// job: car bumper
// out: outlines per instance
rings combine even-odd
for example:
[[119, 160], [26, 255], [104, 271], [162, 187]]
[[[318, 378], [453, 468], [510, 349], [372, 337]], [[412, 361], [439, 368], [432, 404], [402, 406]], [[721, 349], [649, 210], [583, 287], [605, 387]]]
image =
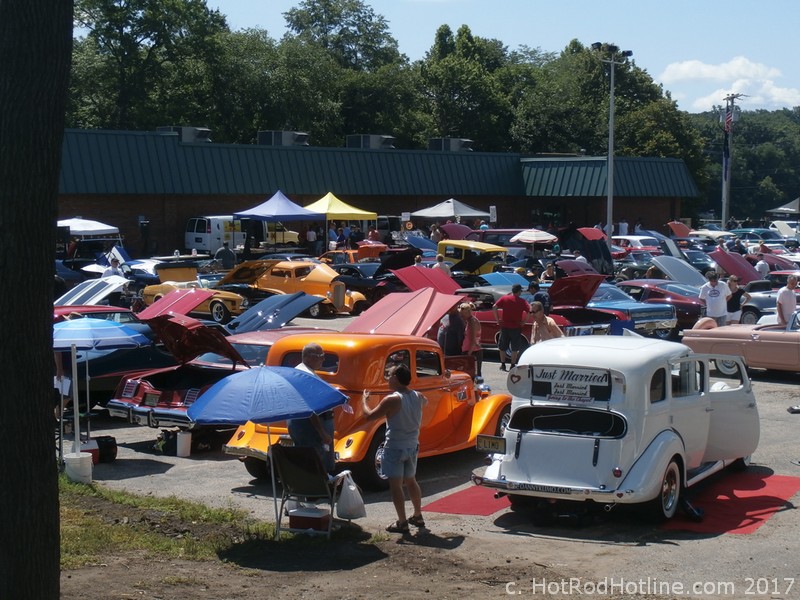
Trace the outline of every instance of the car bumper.
[[590, 487], [564, 486], [549, 484], [539, 484], [527, 481], [512, 481], [505, 479], [494, 479], [474, 474], [470, 477], [474, 484], [494, 489], [506, 494], [577, 502], [590, 501], [602, 504], [631, 503], [629, 504], [644, 502], [644, 498], [633, 490], [609, 490]]
[[634, 329], [638, 332], [652, 332], [657, 330], [672, 329], [676, 327], [677, 323], [677, 318], [671, 318], [647, 320], [634, 320]]
[[187, 414], [185, 409], [164, 409], [156, 407], [145, 407], [138, 405], [134, 405], [115, 399], [110, 399], [106, 407], [111, 417], [125, 418], [130, 423], [155, 428], [170, 427], [190, 428], [193, 424]]

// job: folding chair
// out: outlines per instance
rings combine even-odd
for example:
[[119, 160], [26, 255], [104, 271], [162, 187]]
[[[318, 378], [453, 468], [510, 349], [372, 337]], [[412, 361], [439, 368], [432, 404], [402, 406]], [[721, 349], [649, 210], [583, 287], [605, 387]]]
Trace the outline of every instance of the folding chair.
[[[276, 535], [280, 536], [282, 518], [287, 501], [294, 500], [300, 503], [327, 503], [330, 507], [330, 516], [328, 523], [327, 532], [319, 531], [320, 535], [325, 532], [330, 539], [336, 503], [342, 478], [331, 479], [325, 470], [320, 456], [314, 448], [301, 446], [288, 446], [273, 444], [270, 448], [276, 473], [281, 483], [282, 493], [276, 528]], [[288, 527], [287, 531], [308, 533], [313, 531], [306, 528], [300, 529]]]

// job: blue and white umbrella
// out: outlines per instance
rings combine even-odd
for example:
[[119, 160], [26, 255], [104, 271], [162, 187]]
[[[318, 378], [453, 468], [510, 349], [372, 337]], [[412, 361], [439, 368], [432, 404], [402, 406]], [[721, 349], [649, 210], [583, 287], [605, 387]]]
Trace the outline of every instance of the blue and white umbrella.
[[[210, 425], [244, 424], [248, 421], [267, 425], [269, 438], [269, 423], [296, 418], [306, 418], [326, 411], [343, 404], [348, 400], [347, 396], [317, 376], [296, 368], [263, 366], [241, 371], [223, 378], [208, 389], [189, 407], [187, 414], [195, 423]], [[279, 519], [274, 464], [270, 463], [273, 489], [273, 500], [276, 523]], [[272, 452], [268, 454], [272, 462]]]
[[73, 345], [79, 350], [93, 350], [133, 348], [149, 344], [150, 339], [131, 328], [111, 320], [85, 317], [73, 319], [54, 324], [53, 347], [56, 351], [69, 351]]
[[[107, 350], [139, 347], [150, 343], [150, 339], [131, 328], [111, 320], [85, 317], [68, 320], [54, 324], [53, 331], [53, 350], [59, 352], [72, 352], [72, 386], [75, 440], [73, 450], [76, 453], [80, 451], [79, 404], [77, 380], [77, 350]], [[87, 381], [86, 390], [87, 400], [87, 412], [90, 407], [88, 364], [88, 358], [86, 363]], [[63, 459], [63, 447], [60, 441], [59, 450], [59, 458]]]
[[322, 413], [346, 402], [347, 396], [318, 377], [300, 369], [285, 367], [264, 367], [252, 368], [229, 375], [216, 383], [207, 390], [189, 407], [187, 414], [194, 423], [205, 425], [240, 425], [249, 421], [264, 424], [296, 418], [303, 418]]

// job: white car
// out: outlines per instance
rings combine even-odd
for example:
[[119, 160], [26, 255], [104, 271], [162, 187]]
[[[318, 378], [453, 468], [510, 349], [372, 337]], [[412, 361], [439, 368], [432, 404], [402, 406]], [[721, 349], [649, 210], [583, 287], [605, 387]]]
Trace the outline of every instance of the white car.
[[529, 347], [508, 375], [508, 388], [513, 397], [510, 419], [503, 436], [478, 436], [477, 449], [489, 453], [491, 462], [484, 472], [475, 471], [472, 482], [492, 488], [509, 497], [513, 507], [539, 504], [542, 508], [561, 501], [588, 503], [610, 510], [617, 504], [644, 504], [658, 521], [674, 517], [684, 490], [732, 463], [745, 469], [758, 444], [760, 432], [756, 401], [741, 358], [725, 356], [736, 368], [736, 381], [709, 382], [709, 363], [715, 357], [695, 354], [682, 344], [629, 335], [559, 338]]

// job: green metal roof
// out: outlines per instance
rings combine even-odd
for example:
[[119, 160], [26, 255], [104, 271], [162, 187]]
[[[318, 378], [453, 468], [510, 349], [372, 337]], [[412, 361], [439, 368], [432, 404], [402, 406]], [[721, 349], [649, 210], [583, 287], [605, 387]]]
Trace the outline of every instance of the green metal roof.
[[[525, 195], [535, 197], [602, 197], [607, 195], [607, 157], [549, 157], [545, 158], [521, 158], [521, 167]], [[699, 197], [699, 191], [682, 159], [614, 157], [614, 197]]]
[[330, 191], [345, 196], [417, 195], [448, 196], [460, 195], [521, 196], [523, 192], [519, 153], [444, 152], [405, 150], [368, 150], [364, 149], [220, 144], [206, 142], [182, 143], [174, 133], [88, 130], [65, 130], [62, 169], [59, 185], [60, 194], [189, 195], [243, 195], [270, 194], [279, 189], [294, 195], [322, 195]]

